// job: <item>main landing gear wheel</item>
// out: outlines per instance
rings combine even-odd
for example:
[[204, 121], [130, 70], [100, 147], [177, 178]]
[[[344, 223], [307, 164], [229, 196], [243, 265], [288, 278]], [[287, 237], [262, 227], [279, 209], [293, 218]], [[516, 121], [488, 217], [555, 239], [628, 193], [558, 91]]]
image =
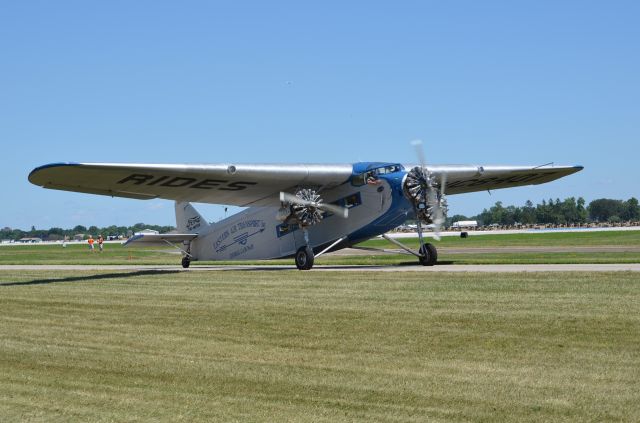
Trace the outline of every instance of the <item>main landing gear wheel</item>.
[[296, 267], [300, 270], [307, 270], [311, 269], [314, 263], [314, 256], [313, 252], [311, 248], [307, 246], [298, 249], [295, 256], [295, 261]]
[[427, 266], [432, 266], [436, 264], [437, 260], [437, 252], [436, 248], [433, 244], [427, 243], [420, 248], [420, 256], [419, 260], [422, 265]]
[[190, 265], [190, 259], [186, 256], [182, 258], [182, 267], [184, 268], [188, 268]]

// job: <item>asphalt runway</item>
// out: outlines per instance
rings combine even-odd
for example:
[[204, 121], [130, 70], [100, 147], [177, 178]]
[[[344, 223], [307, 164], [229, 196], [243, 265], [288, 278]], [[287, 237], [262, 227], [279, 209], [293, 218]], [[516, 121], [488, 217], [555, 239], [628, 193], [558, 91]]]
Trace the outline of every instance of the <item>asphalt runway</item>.
[[[491, 273], [542, 272], [616, 272], [623, 271], [640, 272], [640, 263], [631, 263], [627, 264], [517, 264], [457, 265], [445, 264], [433, 266], [406, 265], [315, 265], [310, 272], [325, 271], [398, 272], [458, 272]], [[188, 269], [172, 265], [0, 265], [0, 270], [14, 271], [27, 270], [60, 271], [116, 270], [121, 271], [185, 271], [189, 272], [224, 271], [272, 271], [285, 270], [298, 271], [294, 265], [257, 265], [253, 266], [247, 265], [193, 265]]]

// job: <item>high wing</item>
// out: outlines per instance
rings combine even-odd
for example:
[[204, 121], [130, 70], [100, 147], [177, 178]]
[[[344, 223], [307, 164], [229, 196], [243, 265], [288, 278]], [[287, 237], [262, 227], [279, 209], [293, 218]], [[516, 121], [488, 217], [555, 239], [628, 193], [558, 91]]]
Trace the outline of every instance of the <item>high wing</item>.
[[299, 185], [304, 185], [330, 188], [346, 182], [352, 174], [352, 165], [318, 164], [206, 164], [197, 165], [177, 164], [123, 164], [101, 163], [61, 163], [42, 166], [35, 169], [29, 175], [29, 182], [46, 188], [137, 199], [149, 199], [158, 198], [189, 202], [198, 202], [242, 206], [271, 205], [278, 204], [278, 193]]
[[[530, 166], [501, 166], [453, 165], [428, 166], [429, 171], [433, 173], [436, 182], [441, 182], [443, 174], [446, 174], [446, 183], [445, 190], [448, 195], [490, 190], [546, 183], [577, 172], [583, 169], [583, 166], [557, 166], [547, 165], [534, 167]], [[410, 169], [416, 165], [405, 165], [405, 169]]]
[[[35, 169], [29, 175], [29, 182], [46, 188], [137, 199], [151, 199], [158, 198], [189, 202], [196, 202], [245, 206], [279, 205], [279, 192], [288, 191], [297, 186], [313, 186], [327, 189], [349, 182], [355, 167], [351, 164], [204, 164], [199, 165], [177, 164], [125, 164], [103, 163], [60, 163], [42, 166]], [[488, 166], [466, 165], [441, 165], [428, 167], [438, 183], [446, 173], [446, 194], [455, 194], [545, 183], [582, 170], [583, 166]], [[414, 165], [405, 165], [407, 171]]]

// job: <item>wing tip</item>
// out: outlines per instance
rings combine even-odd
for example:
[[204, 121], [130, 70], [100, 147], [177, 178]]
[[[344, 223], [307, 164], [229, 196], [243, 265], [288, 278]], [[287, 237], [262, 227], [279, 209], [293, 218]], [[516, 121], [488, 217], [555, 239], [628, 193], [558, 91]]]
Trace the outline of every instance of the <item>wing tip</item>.
[[34, 184], [39, 185], [33, 178], [36, 174], [44, 170], [51, 168], [71, 166], [78, 166], [80, 163], [72, 162], [55, 162], [57, 163], [52, 163], [40, 166], [35, 168], [29, 173], [28, 178], [29, 181]]
[[584, 166], [580, 165], [575, 165], [571, 167], [572, 172], [570, 173], [576, 173], [582, 171], [584, 168]]

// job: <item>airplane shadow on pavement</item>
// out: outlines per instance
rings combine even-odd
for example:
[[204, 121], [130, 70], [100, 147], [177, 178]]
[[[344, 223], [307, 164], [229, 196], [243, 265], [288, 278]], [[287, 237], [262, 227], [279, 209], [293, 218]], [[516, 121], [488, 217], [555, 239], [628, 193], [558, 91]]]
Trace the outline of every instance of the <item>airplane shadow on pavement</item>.
[[116, 273], [96, 274], [90, 274], [81, 276], [58, 278], [37, 279], [28, 281], [4, 282], [0, 282], [0, 287], [37, 285], [72, 282], [87, 282], [102, 279], [108, 280], [109, 279], [135, 277], [139, 276], [160, 275], [176, 273], [180, 273], [180, 270], [139, 270], [141, 271]]

